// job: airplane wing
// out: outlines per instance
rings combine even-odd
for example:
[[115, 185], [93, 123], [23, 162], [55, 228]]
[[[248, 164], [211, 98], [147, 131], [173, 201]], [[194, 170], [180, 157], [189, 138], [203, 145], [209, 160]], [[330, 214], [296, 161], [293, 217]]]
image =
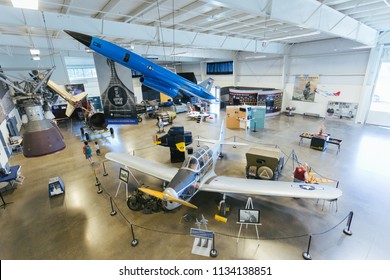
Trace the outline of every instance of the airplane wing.
[[116, 162], [130, 168], [162, 180], [169, 182], [171, 181], [178, 171], [178, 168], [170, 167], [160, 163], [143, 158], [124, 153], [110, 152], [105, 155], [106, 158], [111, 161]]
[[83, 92], [74, 96], [59, 86], [54, 82], [50, 80], [47, 82], [47, 86], [51, 88], [53, 90], [63, 98], [70, 103], [75, 103], [80, 101], [85, 98], [88, 94], [89, 93]]
[[217, 140], [202, 138], [197, 138], [196, 141], [207, 143], [209, 143], [214, 144], [218, 142], [219, 143], [222, 145], [226, 145], [241, 146], [247, 146], [248, 144], [246, 143], [230, 141], [221, 140]]
[[250, 179], [221, 176], [216, 176], [205, 182], [199, 189], [203, 191], [216, 192], [229, 194], [230, 193], [252, 195], [258, 195], [277, 196], [297, 198], [325, 199], [327, 200], [336, 199], [342, 195], [342, 191], [338, 188], [316, 184], [312, 184], [288, 182], [261, 180]]

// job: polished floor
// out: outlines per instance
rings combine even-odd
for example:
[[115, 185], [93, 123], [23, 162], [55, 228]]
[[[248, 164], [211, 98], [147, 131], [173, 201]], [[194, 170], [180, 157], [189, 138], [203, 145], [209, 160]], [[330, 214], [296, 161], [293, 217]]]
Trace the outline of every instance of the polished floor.
[[[207, 229], [215, 232], [215, 248], [218, 252], [218, 259], [301, 260], [303, 252], [307, 251], [309, 236], [311, 235], [310, 255], [316, 260], [371, 259], [390, 259], [390, 220], [387, 216], [390, 212], [390, 175], [389, 171], [390, 151], [390, 130], [382, 127], [356, 125], [351, 121], [309, 118], [298, 115], [292, 117], [282, 116], [266, 119], [265, 128], [248, 134], [243, 130], [226, 130], [226, 138], [247, 143], [251, 146], [224, 147], [224, 158], [217, 163], [216, 174], [245, 177], [245, 152], [252, 146], [263, 144], [278, 145], [286, 155], [286, 160], [293, 150], [301, 163], [307, 163], [321, 176], [336, 179], [343, 194], [336, 205], [328, 202], [289, 198], [271, 197], [253, 197], [254, 208], [260, 209], [262, 226], [258, 226], [260, 240], [256, 238], [255, 226], [243, 227], [238, 240], [240, 225], [236, 224], [238, 209], [246, 206], [246, 198], [229, 197], [230, 212], [226, 223], [214, 219], [221, 194], [199, 193], [191, 202], [199, 206], [198, 210], [182, 207], [174, 211], [149, 214], [131, 211], [126, 204], [126, 197], [123, 185], [119, 188], [117, 197], [119, 165], [107, 161], [104, 165], [108, 176], [103, 176], [104, 154], [110, 151], [132, 153], [170, 165], [168, 148], [153, 145], [152, 137], [157, 133], [156, 121], [146, 118], [139, 126], [114, 126], [114, 137], [98, 139], [103, 154], [92, 158], [97, 163], [91, 166], [83, 155], [78, 123], [60, 123], [67, 147], [57, 153], [35, 158], [26, 158], [20, 154], [12, 155], [10, 165], [20, 164], [25, 181], [14, 189], [9, 189], [2, 193], [6, 202], [13, 202], [0, 209], [0, 259], [42, 260], [95, 259], [209, 259], [210, 257], [192, 253], [195, 238], [190, 236], [190, 228], [196, 227], [195, 220], [207, 219]], [[329, 146], [326, 152], [310, 149], [308, 140], [299, 145], [299, 135], [303, 132], [317, 132], [323, 123], [332, 136], [343, 140], [339, 155], [335, 146]], [[187, 131], [191, 131], [195, 140], [199, 136], [214, 138], [218, 137], [220, 121], [224, 116], [224, 112], [217, 123], [197, 123], [186, 119], [185, 113], [177, 116], [174, 125], [183, 125]], [[59, 175], [65, 183], [65, 194], [48, 198], [48, 180]], [[157, 187], [162, 184], [159, 180], [134, 172], [137, 180], [149, 186]], [[291, 181], [293, 166], [291, 158], [283, 170], [280, 180]], [[351, 237], [343, 232], [347, 225], [347, 218], [352, 211], [353, 217], [350, 225]], [[132, 228], [139, 245], [132, 248]], [[96, 177], [101, 184], [102, 194], [97, 194]], [[111, 202], [117, 214], [112, 216]], [[138, 185], [132, 180], [131, 189]], [[196, 149], [197, 141], [191, 145]]]

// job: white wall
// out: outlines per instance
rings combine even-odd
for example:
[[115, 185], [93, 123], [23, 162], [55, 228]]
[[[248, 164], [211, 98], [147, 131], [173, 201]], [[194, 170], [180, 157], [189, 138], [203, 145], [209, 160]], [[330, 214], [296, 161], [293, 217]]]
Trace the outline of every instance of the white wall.
[[[333, 40], [314, 42], [294, 45], [290, 48], [286, 63], [282, 57], [253, 59], [252, 60], [240, 59], [235, 61], [236, 78], [232, 75], [216, 75], [211, 77], [215, 79], [215, 85], [223, 87], [226, 86], [238, 86], [261, 87], [284, 89], [283, 108], [290, 106], [296, 107], [296, 113], [315, 113], [325, 117], [328, 102], [333, 101], [359, 103], [360, 97], [363, 91], [363, 85], [369, 59], [369, 50], [354, 50], [350, 48], [351, 42], [344, 40], [338, 39]], [[315, 98], [315, 102], [307, 102], [293, 101], [292, 96], [296, 74], [297, 76], [302, 74], [312, 74], [319, 75], [318, 88], [324, 90], [332, 92], [340, 91], [341, 95], [338, 97], [331, 96], [327, 97], [317, 94]], [[199, 64], [182, 65], [183, 72], [194, 72], [197, 78], [206, 75], [200, 71], [206, 69]], [[284, 85], [283, 73], [286, 72], [285, 83]]]
[[[324, 55], [296, 56], [290, 57], [290, 67], [285, 87], [283, 107], [290, 106], [296, 107], [296, 113], [316, 113], [323, 117], [325, 116], [328, 101], [359, 103], [361, 93], [367, 66], [369, 55], [369, 51], [364, 52], [346, 53], [332, 53]], [[318, 94], [315, 97], [315, 102], [307, 102], [293, 101], [292, 97], [295, 79], [296, 76], [302, 74], [315, 74], [320, 76], [316, 88], [332, 92], [340, 91], [340, 96], [331, 96], [325, 97]]]

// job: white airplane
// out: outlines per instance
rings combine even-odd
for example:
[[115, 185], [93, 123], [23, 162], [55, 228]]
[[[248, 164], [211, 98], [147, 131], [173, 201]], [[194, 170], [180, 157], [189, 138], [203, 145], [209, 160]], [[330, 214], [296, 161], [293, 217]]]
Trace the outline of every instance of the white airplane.
[[161, 163], [124, 153], [111, 152], [106, 154], [106, 158], [111, 161], [116, 162], [130, 168], [162, 180], [169, 183], [162, 192], [139, 186], [138, 190], [158, 198], [162, 200], [166, 209], [171, 210], [183, 205], [196, 209], [198, 207], [188, 201], [199, 191], [215, 192], [223, 194], [224, 197], [229, 194], [260, 195], [300, 198], [320, 199], [331, 200], [336, 199], [342, 195], [342, 191], [338, 188], [315, 184], [259, 180], [221, 176], [216, 175], [214, 170], [223, 144], [246, 145], [242, 143], [224, 141], [224, 123], [223, 121], [219, 140], [204, 140], [204, 142], [209, 142], [214, 144], [210, 147], [206, 146], [202, 147], [187, 158], [183, 163], [182, 167], [178, 168], [167, 166]]
[[187, 113], [187, 116], [192, 119], [198, 119], [199, 117], [203, 120], [204, 120], [211, 115], [205, 112], [196, 111], [192, 111]]
[[322, 95], [326, 97], [331, 96], [340, 96], [341, 92], [340, 94], [340, 91], [336, 92], [332, 92], [316, 88], [314, 90], [315, 93]]

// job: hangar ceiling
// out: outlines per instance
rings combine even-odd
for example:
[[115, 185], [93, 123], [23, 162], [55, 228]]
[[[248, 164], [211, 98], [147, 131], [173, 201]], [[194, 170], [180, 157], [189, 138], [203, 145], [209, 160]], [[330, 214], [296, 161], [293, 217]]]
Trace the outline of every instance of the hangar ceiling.
[[67, 29], [106, 39], [143, 55], [157, 56], [162, 61], [181, 61], [224, 60], [232, 58], [237, 53], [269, 55], [282, 55], [292, 44], [340, 38], [346, 39], [352, 47], [367, 47], [374, 46], [380, 37], [388, 34], [390, 29], [390, 0], [269, 0], [148, 0], [39, 0], [39, 10], [33, 10], [14, 8], [9, 0], [0, 0], [0, 52], [10, 55], [29, 54], [29, 48], [38, 48], [50, 55], [61, 54], [67, 56], [76, 56], [85, 53], [85, 48], [62, 31]]

